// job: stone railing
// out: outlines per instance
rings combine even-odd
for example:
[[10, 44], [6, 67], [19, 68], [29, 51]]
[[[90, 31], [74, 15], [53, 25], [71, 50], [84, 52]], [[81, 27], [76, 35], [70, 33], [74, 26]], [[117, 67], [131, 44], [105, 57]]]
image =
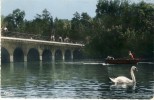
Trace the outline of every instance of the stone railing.
[[[4, 33], [3, 31], [1, 35], [5, 37], [11, 37], [18, 38], [31, 39], [39, 40], [52, 41], [50, 36], [44, 36], [32, 34], [27, 33], [23, 33], [15, 32], [5, 31]], [[63, 41], [59, 40], [59, 39], [58, 35], [57, 38], [55, 35], [55, 40], [53, 41], [58, 42], [62, 42], [75, 43], [83, 44], [83, 42], [79, 41], [67, 40], [69, 41], [64, 41], [64, 38]]]

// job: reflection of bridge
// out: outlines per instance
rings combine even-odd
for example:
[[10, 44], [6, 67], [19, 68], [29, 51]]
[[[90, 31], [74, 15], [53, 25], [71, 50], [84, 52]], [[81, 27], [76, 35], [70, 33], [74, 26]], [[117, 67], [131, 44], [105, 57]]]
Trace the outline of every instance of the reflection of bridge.
[[8, 37], [3, 37], [2, 35], [1, 40], [1, 46], [2, 44], [1, 51], [1, 61], [4, 62], [12, 62], [29, 61], [48, 61], [61, 60], [65, 60], [80, 59], [82, 55], [81, 52], [81, 50], [84, 45], [80, 44], [69, 43], [59, 42], [48, 41], [40, 40], [18, 38]]

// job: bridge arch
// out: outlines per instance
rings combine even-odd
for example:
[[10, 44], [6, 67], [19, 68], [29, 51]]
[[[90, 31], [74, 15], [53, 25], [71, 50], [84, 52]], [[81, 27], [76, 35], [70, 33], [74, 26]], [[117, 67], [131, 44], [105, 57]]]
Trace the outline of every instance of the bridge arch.
[[1, 61], [2, 63], [6, 63], [10, 62], [10, 55], [7, 49], [3, 47], [1, 47]]
[[76, 60], [82, 59], [82, 53], [80, 49], [75, 49], [73, 52], [73, 59]]
[[14, 50], [13, 55], [13, 61], [16, 62], [23, 62], [24, 60], [24, 54], [22, 49], [18, 47]]
[[55, 60], [62, 60], [62, 51], [59, 49], [58, 48], [55, 52]]
[[29, 49], [27, 56], [27, 61], [39, 61], [40, 60], [39, 57], [39, 53], [37, 49], [36, 48], [33, 48]]
[[71, 50], [67, 49], [65, 51], [65, 60], [71, 60]]
[[42, 61], [51, 61], [52, 59], [52, 54], [50, 50], [49, 49], [45, 49], [42, 54]]

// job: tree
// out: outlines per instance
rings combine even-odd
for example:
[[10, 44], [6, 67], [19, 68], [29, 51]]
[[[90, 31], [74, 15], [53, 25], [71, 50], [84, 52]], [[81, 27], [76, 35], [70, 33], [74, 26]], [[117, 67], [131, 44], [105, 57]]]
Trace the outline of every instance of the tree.
[[16, 9], [12, 11], [14, 12], [13, 13], [8, 15], [8, 16], [5, 17], [4, 22], [8, 24], [6, 25], [9, 30], [12, 31], [19, 31], [19, 32], [24, 30], [22, 30], [24, 22], [25, 12], [20, 10], [21, 9]]
[[46, 10], [48, 9], [44, 9], [42, 12], [42, 15], [37, 14], [36, 19], [33, 21], [36, 22], [37, 26], [38, 25], [41, 32], [40, 33], [41, 35], [48, 36], [51, 34], [53, 25], [53, 19], [49, 11]]
[[71, 24], [70, 26], [70, 21], [65, 19], [61, 19], [55, 18], [54, 22], [54, 26], [55, 34], [58, 36], [62, 36], [64, 39], [65, 37], [70, 35], [69, 32], [70, 34]]
[[1, 15], [1, 27], [4, 27], [8, 24], [4, 21], [5, 17], [4, 15]]
[[90, 32], [90, 30], [92, 26], [92, 18], [86, 13], [85, 12], [81, 13], [81, 15], [77, 12], [73, 14], [74, 16], [71, 21], [71, 28], [70, 37], [75, 40], [78, 41], [87, 42], [89, 37], [90, 37], [91, 30]]
[[71, 21], [71, 34], [70, 35], [72, 39], [76, 40], [80, 39], [80, 35], [81, 37], [80, 32], [81, 32], [80, 25], [81, 24], [80, 21], [80, 14], [77, 12], [76, 11], [74, 15], [73, 13], [74, 16]]
[[101, 57], [106, 57], [104, 56], [111, 55], [117, 57], [127, 56], [129, 50], [132, 50], [136, 55], [137, 56], [152, 57], [153, 47], [153, 35], [154, 23], [153, 19], [154, 13], [154, 5], [145, 3], [146, 2], [141, 2], [136, 4], [134, 3], [130, 3], [126, 0], [127, 1], [113, 0], [99, 0], [97, 6], [96, 12], [96, 16], [93, 21], [94, 30], [92, 30], [94, 34], [93, 35], [91, 40], [89, 44], [86, 45], [86, 51], [87, 51], [94, 56], [99, 57], [101, 54]]
[[42, 12], [42, 14], [36, 14], [35, 19], [31, 21], [25, 21], [26, 26], [26, 30], [25, 31], [29, 33], [40, 35], [44, 36], [48, 36], [49, 37], [51, 35], [52, 31], [53, 27], [52, 29], [53, 25], [53, 19], [49, 11], [46, 10], [48, 9], [44, 9]]

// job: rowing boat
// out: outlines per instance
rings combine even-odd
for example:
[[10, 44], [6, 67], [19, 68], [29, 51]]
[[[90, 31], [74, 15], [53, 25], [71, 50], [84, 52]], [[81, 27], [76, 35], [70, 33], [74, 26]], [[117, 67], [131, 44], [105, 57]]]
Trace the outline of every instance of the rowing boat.
[[137, 64], [139, 61], [139, 59], [107, 59], [106, 58], [105, 63], [112, 64]]

